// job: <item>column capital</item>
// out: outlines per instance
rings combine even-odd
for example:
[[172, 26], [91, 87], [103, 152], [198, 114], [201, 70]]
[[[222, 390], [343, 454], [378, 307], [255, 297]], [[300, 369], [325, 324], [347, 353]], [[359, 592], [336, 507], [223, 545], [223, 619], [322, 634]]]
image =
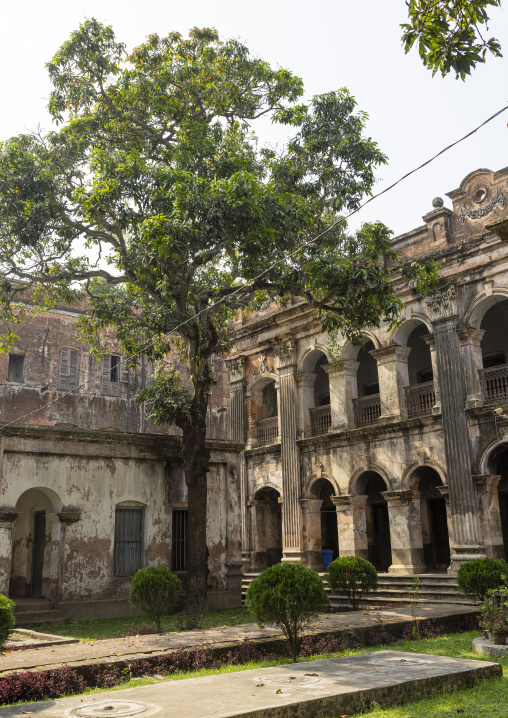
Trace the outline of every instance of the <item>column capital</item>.
[[344, 511], [350, 509], [352, 506], [354, 496], [348, 495], [341, 495], [339, 496], [332, 496], [330, 497], [334, 505], [335, 505], [336, 511]]
[[419, 498], [419, 496], [415, 496], [415, 492], [411, 489], [406, 490], [389, 491], [381, 492], [381, 495], [384, 497], [388, 504], [393, 503], [408, 503], [415, 498]]
[[472, 327], [463, 327], [457, 330], [457, 334], [459, 338], [462, 342], [467, 342], [475, 344], [480, 345], [482, 339], [486, 331]]
[[227, 369], [230, 375], [229, 380], [229, 384], [235, 383], [241, 381], [245, 378], [245, 371], [246, 357], [240, 354], [239, 356], [226, 360], [225, 363]]
[[313, 388], [315, 383], [316, 373], [312, 372], [302, 371], [304, 372], [297, 372], [295, 375], [297, 386], [309, 387]]
[[440, 486], [436, 487], [440, 494], [447, 500], [449, 499], [449, 486], [447, 484]]
[[281, 368], [289, 368], [296, 364], [296, 343], [293, 338], [289, 338], [278, 342], [273, 347], [275, 352], [279, 359], [279, 372]]
[[356, 376], [357, 371], [360, 365], [359, 361], [348, 359], [342, 359], [323, 365], [322, 364], [322, 369], [331, 376], [338, 375], [343, 373], [352, 376]]
[[472, 479], [476, 489], [477, 493], [485, 493], [489, 490], [496, 490], [501, 479], [501, 475], [479, 474], [481, 475], [472, 475]]
[[323, 500], [321, 499], [300, 499], [299, 503], [301, 506], [303, 511], [307, 513], [320, 513]]
[[455, 284], [451, 283], [440, 289], [430, 294], [425, 297], [425, 304], [431, 308], [433, 316], [433, 323], [443, 319], [447, 319], [458, 314], [457, 301], [457, 289]]
[[0, 522], [3, 526], [8, 528], [12, 527], [12, 524], [22, 513], [8, 507], [0, 507]]
[[58, 518], [61, 523], [68, 526], [79, 521], [81, 517], [81, 510], [77, 509], [71, 510], [58, 512], [54, 515], [58, 517]]
[[435, 333], [431, 332], [420, 336], [431, 349], [435, 348], [435, 339], [434, 334]]
[[394, 344], [369, 351], [369, 354], [375, 358], [379, 365], [396, 360], [399, 361], [406, 361], [411, 351], [411, 347], [396, 345]]

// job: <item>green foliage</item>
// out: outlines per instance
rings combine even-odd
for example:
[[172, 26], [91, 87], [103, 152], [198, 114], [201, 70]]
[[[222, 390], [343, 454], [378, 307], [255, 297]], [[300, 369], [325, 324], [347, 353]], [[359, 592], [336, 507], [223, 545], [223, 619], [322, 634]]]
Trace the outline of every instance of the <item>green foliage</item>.
[[317, 573], [299, 563], [281, 563], [268, 568], [252, 581], [247, 592], [246, 602], [249, 609], [259, 624], [272, 623], [281, 629], [288, 640], [294, 662], [296, 662], [302, 629], [314, 616], [328, 604], [328, 598], [321, 579]]
[[162, 616], [172, 612], [177, 605], [178, 595], [181, 590], [181, 581], [171, 572], [167, 566], [152, 566], [138, 570], [132, 581], [129, 599], [130, 604], [143, 610], [155, 624], [158, 631], [162, 633], [161, 622]]
[[15, 603], [7, 597], [0, 593], [0, 652], [4, 650], [10, 632], [14, 629], [15, 623], [14, 611]]
[[500, 43], [493, 37], [487, 39], [482, 35], [488, 28], [488, 7], [500, 7], [501, 0], [423, 0], [409, 0], [408, 5], [409, 22], [402, 25], [404, 32], [402, 39], [407, 54], [416, 43], [423, 63], [434, 75], [439, 71], [443, 77], [452, 71], [464, 81], [478, 63], [485, 63], [487, 52], [497, 57], [502, 57]]
[[368, 561], [359, 557], [348, 556], [335, 559], [328, 567], [326, 575], [326, 580], [331, 589], [338, 594], [347, 596], [351, 603], [353, 610], [358, 610], [361, 598], [368, 592], [372, 590], [376, 590], [378, 585], [378, 577], [375, 567]]
[[460, 590], [463, 594], [472, 598], [478, 601], [483, 601], [487, 596], [489, 590], [498, 588], [507, 585], [508, 575], [508, 564], [502, 559], [495, 559], [487, 557], [471, 560], [461, 565], [457, 574], [457, 583]]
[[480, 612], [482, 617], [480, 623], [481, 627], [492, 632], [508, 632], [508, 587], [501, 587], [494, 589], [490, 589], [487, 594], [486, 598], [479, 604]]

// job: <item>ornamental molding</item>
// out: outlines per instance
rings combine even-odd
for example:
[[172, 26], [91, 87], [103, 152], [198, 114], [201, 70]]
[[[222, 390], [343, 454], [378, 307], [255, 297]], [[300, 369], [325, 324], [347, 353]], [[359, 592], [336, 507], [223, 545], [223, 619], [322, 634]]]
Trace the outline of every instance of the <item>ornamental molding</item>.
[[[259, 376], [263, 376], [269, 374], [273, 374], [274, 372], [273, 367], [269, 365], [267, 359], [269, 358], [265, 355], [260, 355], [259, 359], [260, 361], [258, 368], [254, 370], [253, 375], [254, 377]], [[269, 363], [272, 364], [272, 362]]]
[[465, 224], [466, 217], [470, 219], [479, 219], [487, 216], [498, 205], [504, 209], [506, 205], [507, 199], [499, 187], [494, 194], [490, 202], [484, 206], [477, 209], [471, 209], [466, 207], [465, 203], [462, 203], [459, 215], [459, 220], [461, 224]]
[[245, 373], [245, 356], [239, 356], [225, 361], [226, 367], [229, 372], [230, 376], [230, 383], [232, 383], [244, 379]]
[[279, 368], [285, 366], [296, 364], [296, 342], [292, 339], [288, 339], [284, 341], [281, 341], [274, 345], [274, 350], [279, 358]]
[[453, 316], [457, 313], [457, 292], [455, 284], [450, 284], [447, 288], [429, 295], [425, 299], [425, 303], [432, 308], [434, 320]]

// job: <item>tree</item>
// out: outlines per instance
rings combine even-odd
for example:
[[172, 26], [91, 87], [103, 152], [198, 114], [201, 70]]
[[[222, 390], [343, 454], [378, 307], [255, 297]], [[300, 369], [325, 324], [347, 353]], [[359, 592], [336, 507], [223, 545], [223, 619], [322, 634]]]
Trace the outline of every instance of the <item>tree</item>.
[[[99, 356], [108, 352], [104, 329], [113, 327], [131, 365], [142, 353], [157, 366], [152, 385], [137, 397], [148, 404], [150, 418], [158, 424], [174, 424], [182, 429], [182, 455], [189, 507], [189, 534], [186, 588], [190, 611], [204, 608], [207, 579], [206, 516], [208, 461], [205, 419], [210, 388], [215, 382], [209, 358], [226, 351], [231, 339], [231, 317], [240, 309], [259, 305], [270, 294], [284, 304], [293, 294], [303, 297], [321, 312], [325, 327], [358, 340], [362, 327], [397, 319], [403, 303], [395, 296], [391, 280], [398, 274], [414, 278], [422, 291], [436, 278], [432, 265], [402, 262], [390, 244], [390, 231], [378, 222], [349, 237], [338, 213], [357, 208], [363, 195], [372, 191], [375, 168], [387, 160], [374, 142], [364, 135], [365, 113], [355, 111], [355, 101], [345, 89], [315, 97], [309, 104], [296, 104], [303, 92], [302, 81], [285, 69], [273, 69], [236, 40], [221, 40], [214, 29], [192, 30], [186, 40], [175, 32], [162, 39], [154, 34], [128, 55], [111, 28], [89, 19], [63, 45], [48, 66], [53, 85], [48, 107], [59, 130], [15, 137], [0, 145], [0, 316], [11, 328], [1, 339], [4, 351], [15, 342], [15, 324], [26, 312], [18, 300], [23, 292], [31, 297], [31, 304], [43, 306], [87, 292], [90, 310], [81, 323], [82, 336]], [[260, 146], [250, 127], [265, 114], [288, 127], [293, 136], [279, 152]], [[171, 347], [190, 367], [192, 390], [183, 382], [177, 366], [165, 361]], [[327, 230], [321, 239], [294, 253], [304, 241]], [[85, 252], [77, 253], [80, 241], [85, 243]]]
[[361, 598], [370, 591], [378, 589], [378, 576], [375, 567], [368, 561], [360, 557], [350, 556], [336, 558], [328, 567], [326, 575], [326, 580], [332, 591], [340, 595], [345, 595], [351, 603], [353, 610], [359, 610]]
[[178, 595], [181, 589], [181, 580], [171, 572], [167, 566], [149, 566], [138, 570], [132, 580], [129, 598], [130, 604], [143, 610], [155, 624], [158, 632], [162, 634], [162, 626], [161, 622], [162, 616], [172, 612], [178, 603]]
[[483, 35], [488, 29], [488, 7], [500, 7], [502, 0], [408, 0], [409, 22], [402, 25], [404, 32], [402, 39], [407, 54], [416, 42], [423, 64], [435, 74], [439, 71], [443, 77], [453, 70], [463, 81], [479, 63], [484, 63], [488, 52], [497, 57], [502, 57], [500, 43], [493, 37], [487, 38]]
[[294, 663], [296, 661], [303, 627], [311, 621], [319, 611], [323, 610], [329, 601], [319, 574], [299, 563], [281, 563], [268, 568], [252, 581], [247, 591], [246, 600], [247, 606], [259, 624], [272, 623], [282, 630], [288, 641]]

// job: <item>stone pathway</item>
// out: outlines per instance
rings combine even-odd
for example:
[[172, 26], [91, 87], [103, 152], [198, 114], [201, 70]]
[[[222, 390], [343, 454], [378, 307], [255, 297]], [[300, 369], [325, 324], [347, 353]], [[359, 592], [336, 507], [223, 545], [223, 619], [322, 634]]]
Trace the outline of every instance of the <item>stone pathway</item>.
[[[203, 645], [209, 647], [233, 647], [245, 641], [267, 642], [282, 637], [282, 633], [277, 629], [269, 627], [260, 628], [256, 623], [237, 626], [226, 626], [201, 630], [168, 633], [163, 635], [142, 635], [128, 638], [97, 640], [42, 648], [32, 648], [7, 654], [0, 654], [0, 675], [17, 670], [43, 670], [68, 665], [72, 667], [78, 667], [100, 662], [114, 662], [118, 660], [132, 660], [165, 653], [182, 648], [186, 649]], [[411, 620], [411, 610], [408, 606], [335, 614], [324, 614], [315, 621], [307, 632], [309, 634], [332, 633], [350, 630], [357, 630], [382, 624], [388, 627], [397, 624], [408, 624]], [[441, 605], [421, 605], [418, 610], [418, 618], [422, 620], [437, 619], [472, 614], [471, 606]]]

